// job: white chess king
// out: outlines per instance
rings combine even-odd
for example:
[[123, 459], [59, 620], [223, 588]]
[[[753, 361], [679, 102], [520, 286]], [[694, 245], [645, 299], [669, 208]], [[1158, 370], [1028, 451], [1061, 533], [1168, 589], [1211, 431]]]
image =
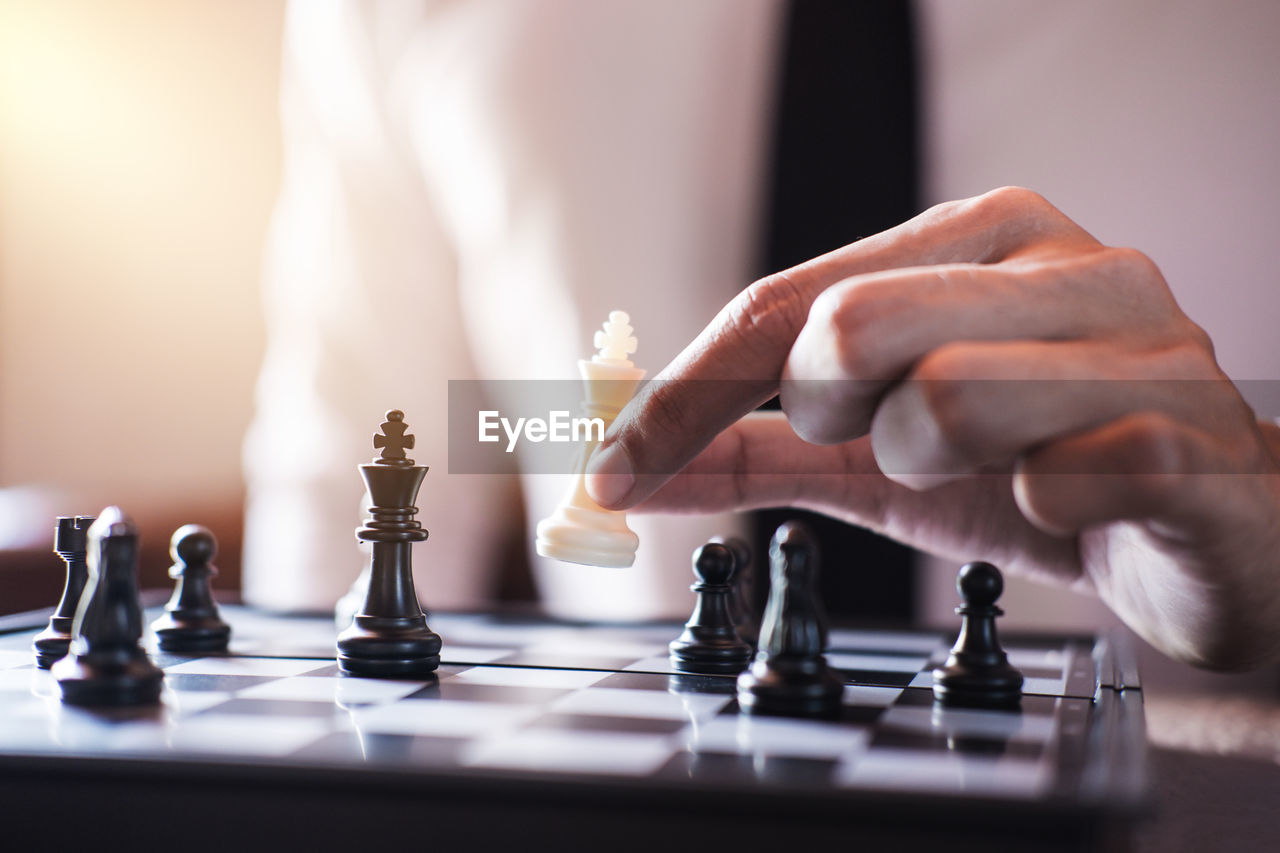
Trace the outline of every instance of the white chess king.
[[[540, 522], [537, 528], [536, 549], [539, 555], [568, 562], [614, 568], [626, 568], [634, 564], [639, 537], [628, 527], [624, 513], [604, 509], [595, 503], [586, 492], [584, 478], [587, 461], [600, 441], [593, 435], [585, 444], [577, 459], [574, 485], [552, 515]], [[594, 343], [599, 352], [589, 360], [578, 360], [579, 370], [586, 387], [585, 411], [588, 417], [602, 419], [606, 431], [632, 396], [645, 371], [636, 367], [628, 357], [636, 352], [637, 344], [627, 313], [614, 310], [600, 331], [595, 332]]]

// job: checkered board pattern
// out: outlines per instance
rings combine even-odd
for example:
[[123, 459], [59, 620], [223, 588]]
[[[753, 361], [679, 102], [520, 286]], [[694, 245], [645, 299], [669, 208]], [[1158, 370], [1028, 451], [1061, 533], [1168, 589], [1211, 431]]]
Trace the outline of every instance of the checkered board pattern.
[[[667, 623], [632, 626], [585, 626], [483, 614], [443, 614], [430, 618], [431, 626], [444, 637], [443, 661], [458, 664], [623, 671], [677, 674], [668, 657], [667, 645], [682, 629]], [[865, 631], [837, 629], [830, 633], [827, 657], [830, 664], [844, 673], [849, 683], [873, 686], [931, 688], [933, 668], [944, 662], [955, 637], [928, 631]], [[1012, 663], [1024, 673], [1024, 693], [1057, 697], [1094, 698], [1101, 686], [1113, 686], [1110, 667], [1099, 668], [1096, 656], [1111, 660], [1110, 648], [1092, 638], [1016, 638], [1004, 644]], [[330, 658], [334, 655], [335, 627], [322, 620], [269, 617], [244, 608], [226, 608], [235, 627], [231, 653], [240, 655]], [[1136, 676], [1130, 674], [1124, 686], [1138, 687]]]
[[828, 659], [847, 677], [841, 718], [829, 721], [754, 717], [738, 713], [733, 677], [677, 675], [665, 656], [665, 644], [679, 632], [678, 624], [588, 627], [494, 617], [441, 614], [430, 621], [445, 639], [444, 662], [431, 682], [342, 677], [332, 659], [335, 628], [323, 620], [268, 617], [239, 607], [223, 609], [234, 631], [231, 654], [214, 656], [153, 655], [167, 673], [162, 707], [106, 712], [64, 706], [52, 676], [33, 667], [29, 631], [0, 638], [0, 754], [339, 768], [346, 774], [372, 771], [602, 780], [640, 785], [776, 788], [782, 796], [815, 790], [849, 797], [868, 791], [1006, 801], [1095, 802], [1134, 794], [1130, 776], [1113, 772], [1115, 738], [1134, 739], [1134, 731], [1116, 732], [1111, 707], [1136, 684], [1118, 683], [1107, 642], [1079, 639], [1005, 641], [1012, 660], [1026, 675], [1027, 691], [1020, 712], [935, 708], [928, 670], [943, 659], [951, 638], [928, 632], [833, 631]]

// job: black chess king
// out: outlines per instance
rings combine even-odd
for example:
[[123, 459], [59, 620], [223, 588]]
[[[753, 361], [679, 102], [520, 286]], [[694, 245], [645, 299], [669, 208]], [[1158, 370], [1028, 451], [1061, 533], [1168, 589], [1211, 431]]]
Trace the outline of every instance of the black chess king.
[[382, 452], [372, 463], [358, 466], [371, 500], [370, 516], [356, 532], [358, 539], [371, 543], [370, 581], [366, 599], [351, 626], [339, 635], [337, 659], [341, 670], [348, 675], [395, 678], [425, 677], [436, 670], [440, 661], [441, 637], [429, 628], [417, 597], [411, 570], [412, 544], [426, 540], [429, 534], [414, 518], [416, 497], [428, 467], [415, 465], [404, 452], [414, 447], [414, 436], [408, 434], [402, 411], [391, 410], [381, 426], [382, 433], [373, 437], [373, 446]]

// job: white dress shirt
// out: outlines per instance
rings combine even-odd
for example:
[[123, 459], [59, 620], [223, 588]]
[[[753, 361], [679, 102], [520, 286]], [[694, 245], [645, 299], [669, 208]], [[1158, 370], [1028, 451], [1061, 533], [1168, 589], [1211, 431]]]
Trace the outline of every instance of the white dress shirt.
[[[448, 379], [575, 379], [575, 361], [590, 352], [591, 334], [613, 307], [630, 312], [641, 345], [635, 361], [654, 374], [748, 281], [756, 244], [783, 4], [771, 0], [305, 1], [290, 5], [282, 93], [287, 166], [265, 276], [269, 345], [245, 456], [249, 487], [243, 592], [251, 602], [282, 609], [326, 609], [345, 591], [362, 564], [353, 536], [361, 488], [354, 466], [370, 458], [369, 438], [387, 408], [403, 408], [419, 439], [412, 456], [431, 468], [418, 500], [431, 539], [414, 553], [421, 597], [436, 608], [478, 603], [504, 543], [551, 511], [564, 484], [554, 477], [447, 474], [445, 392]], [[1215, 337], [1223, 366], [1237, 379], [1275, 379], [1280, 363], [1272, 331], [1280, 306], [1269, 256], [1280, 189], [1280, 99], [1275, 96], [1280, 5], [1198, 0], [1084, 0], [1063, 4], [1000, 0], [925, 0], [919, 3], [926, 201], [968, 196], [1007, 183], [1034, 187], [1105, 242], [1141, 248], [1159, 263], [1183, 307]], [[630, 516], [642, 542], [635, 569], [619, 571], [559, 564], [531, 556], [543, 600], [554, 613], [605, 618], [688, 613], [689, 552], [710, 535], [732, 531], [732, 519]]]

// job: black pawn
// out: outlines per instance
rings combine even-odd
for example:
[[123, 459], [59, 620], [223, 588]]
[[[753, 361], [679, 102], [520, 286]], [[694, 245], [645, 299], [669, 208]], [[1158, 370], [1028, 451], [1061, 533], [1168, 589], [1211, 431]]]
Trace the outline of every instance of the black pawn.
[[152, 704], [159, 701], [164, 673], [151, 662], [139, 643], [142, 633], [142, 612], [138, 591], [138, 534], [133, 523], [118, 507], [109, 507], [88, 529], [88, 578], [76, 612], [73, 628], [74, 637], [68, 655], [53, 666], [52, 672], [59, 682], [64, 703], [85, 706], [126, 706]]
[[694, 611], [681, 636], [669, 644], [670, 662], [678, 672], [706, 674], [735, 674], [742, 671], [750, 660], [751, 647], [739, 637], [734, 620], [732, 583], [736, 560], [732, 551], [725, 543], [710, 542], [694, 552], [693, 567], [697, 582], [690, 587], [697, 595]]
[[337, 645], [339, 670], [348, 675], [395, 678], [428, 678], [439, 667], [442, 639], [430, 629], [417, 599], [412, 573], [412, 543], [426, 541], [428, 533], [414, 518], [416, 496], [428, 469], [407, 458], [405, 449], [414, 447], [414, 436], [407, 434], [402, 412], [394, 410], [388, 412], [380, 435], [374, 435], [373, 447], [383, 449], [374, 463], [358, 466], [371, 499], [370, 516], [356, 532], [357, 538], [371, 543], [370, 581], [366, 598], [350, 627], [339, 635]]
[[1020, 703], [1023, 678], [1020, 672], [1010, 665], [997, 637], [995, 621], [1004, 612], [995, 604], [1004, 589], [1002, 577], [996, 566], [983, 562], [972, 562], [962, 567], [957, 578], [957, 589], [964, 603], [956, 609], [962, 620], [958, 637], [945, 664], [933, 670], [935, 700], [950, 706], [989, 708], [1016, 708]]
[[205, 653], [227, 649], [231, 628], [220, 617], [211, 589], [211, 579], [218, 571], [211, 563], [217, 552], [216, 538], [210, 530], [200, 525], [188, 524], [176, 530], [171, 539], [170, 554], [174, 562], [168, 573], [176, 582], [175, 588], [163, 614], [151, 624], [161, 651]]
[[54, 551], [65, 561], [66, 577], [61, 598], [47, 628], [33, 639], [36, 665], [40, 668], [47, 669], [67, 654], [71, 643], [75, 612], [87, 580], [87, 530], [94, 520], [94, 516], [76, 516], [72, 517], [59, 517], [56, 524]]
[[844, 687], [840, 677], [827, 664], [824, 654], [827, 638], [825, 615], [816, 594], [818, 563], [816, 549], [807, 530], [798, 522], [788, 522], [777, 530], [770, 546], [771, 586], [760, 632], [760, 649], [754, 661], [738, 678], [738, 703], [743, 712], [790, 716], [838, 716]]
[[755, 575], [751, 549], [745, 540], [738, 537], [715, 537], [710, 541], [725, 544], [734, 556], [734, 569], [731, 583], [733, 590], [731, 611], [739, 636], [754, 649], [758, 640], [760, 616], [756, 609], [755, 588]]

